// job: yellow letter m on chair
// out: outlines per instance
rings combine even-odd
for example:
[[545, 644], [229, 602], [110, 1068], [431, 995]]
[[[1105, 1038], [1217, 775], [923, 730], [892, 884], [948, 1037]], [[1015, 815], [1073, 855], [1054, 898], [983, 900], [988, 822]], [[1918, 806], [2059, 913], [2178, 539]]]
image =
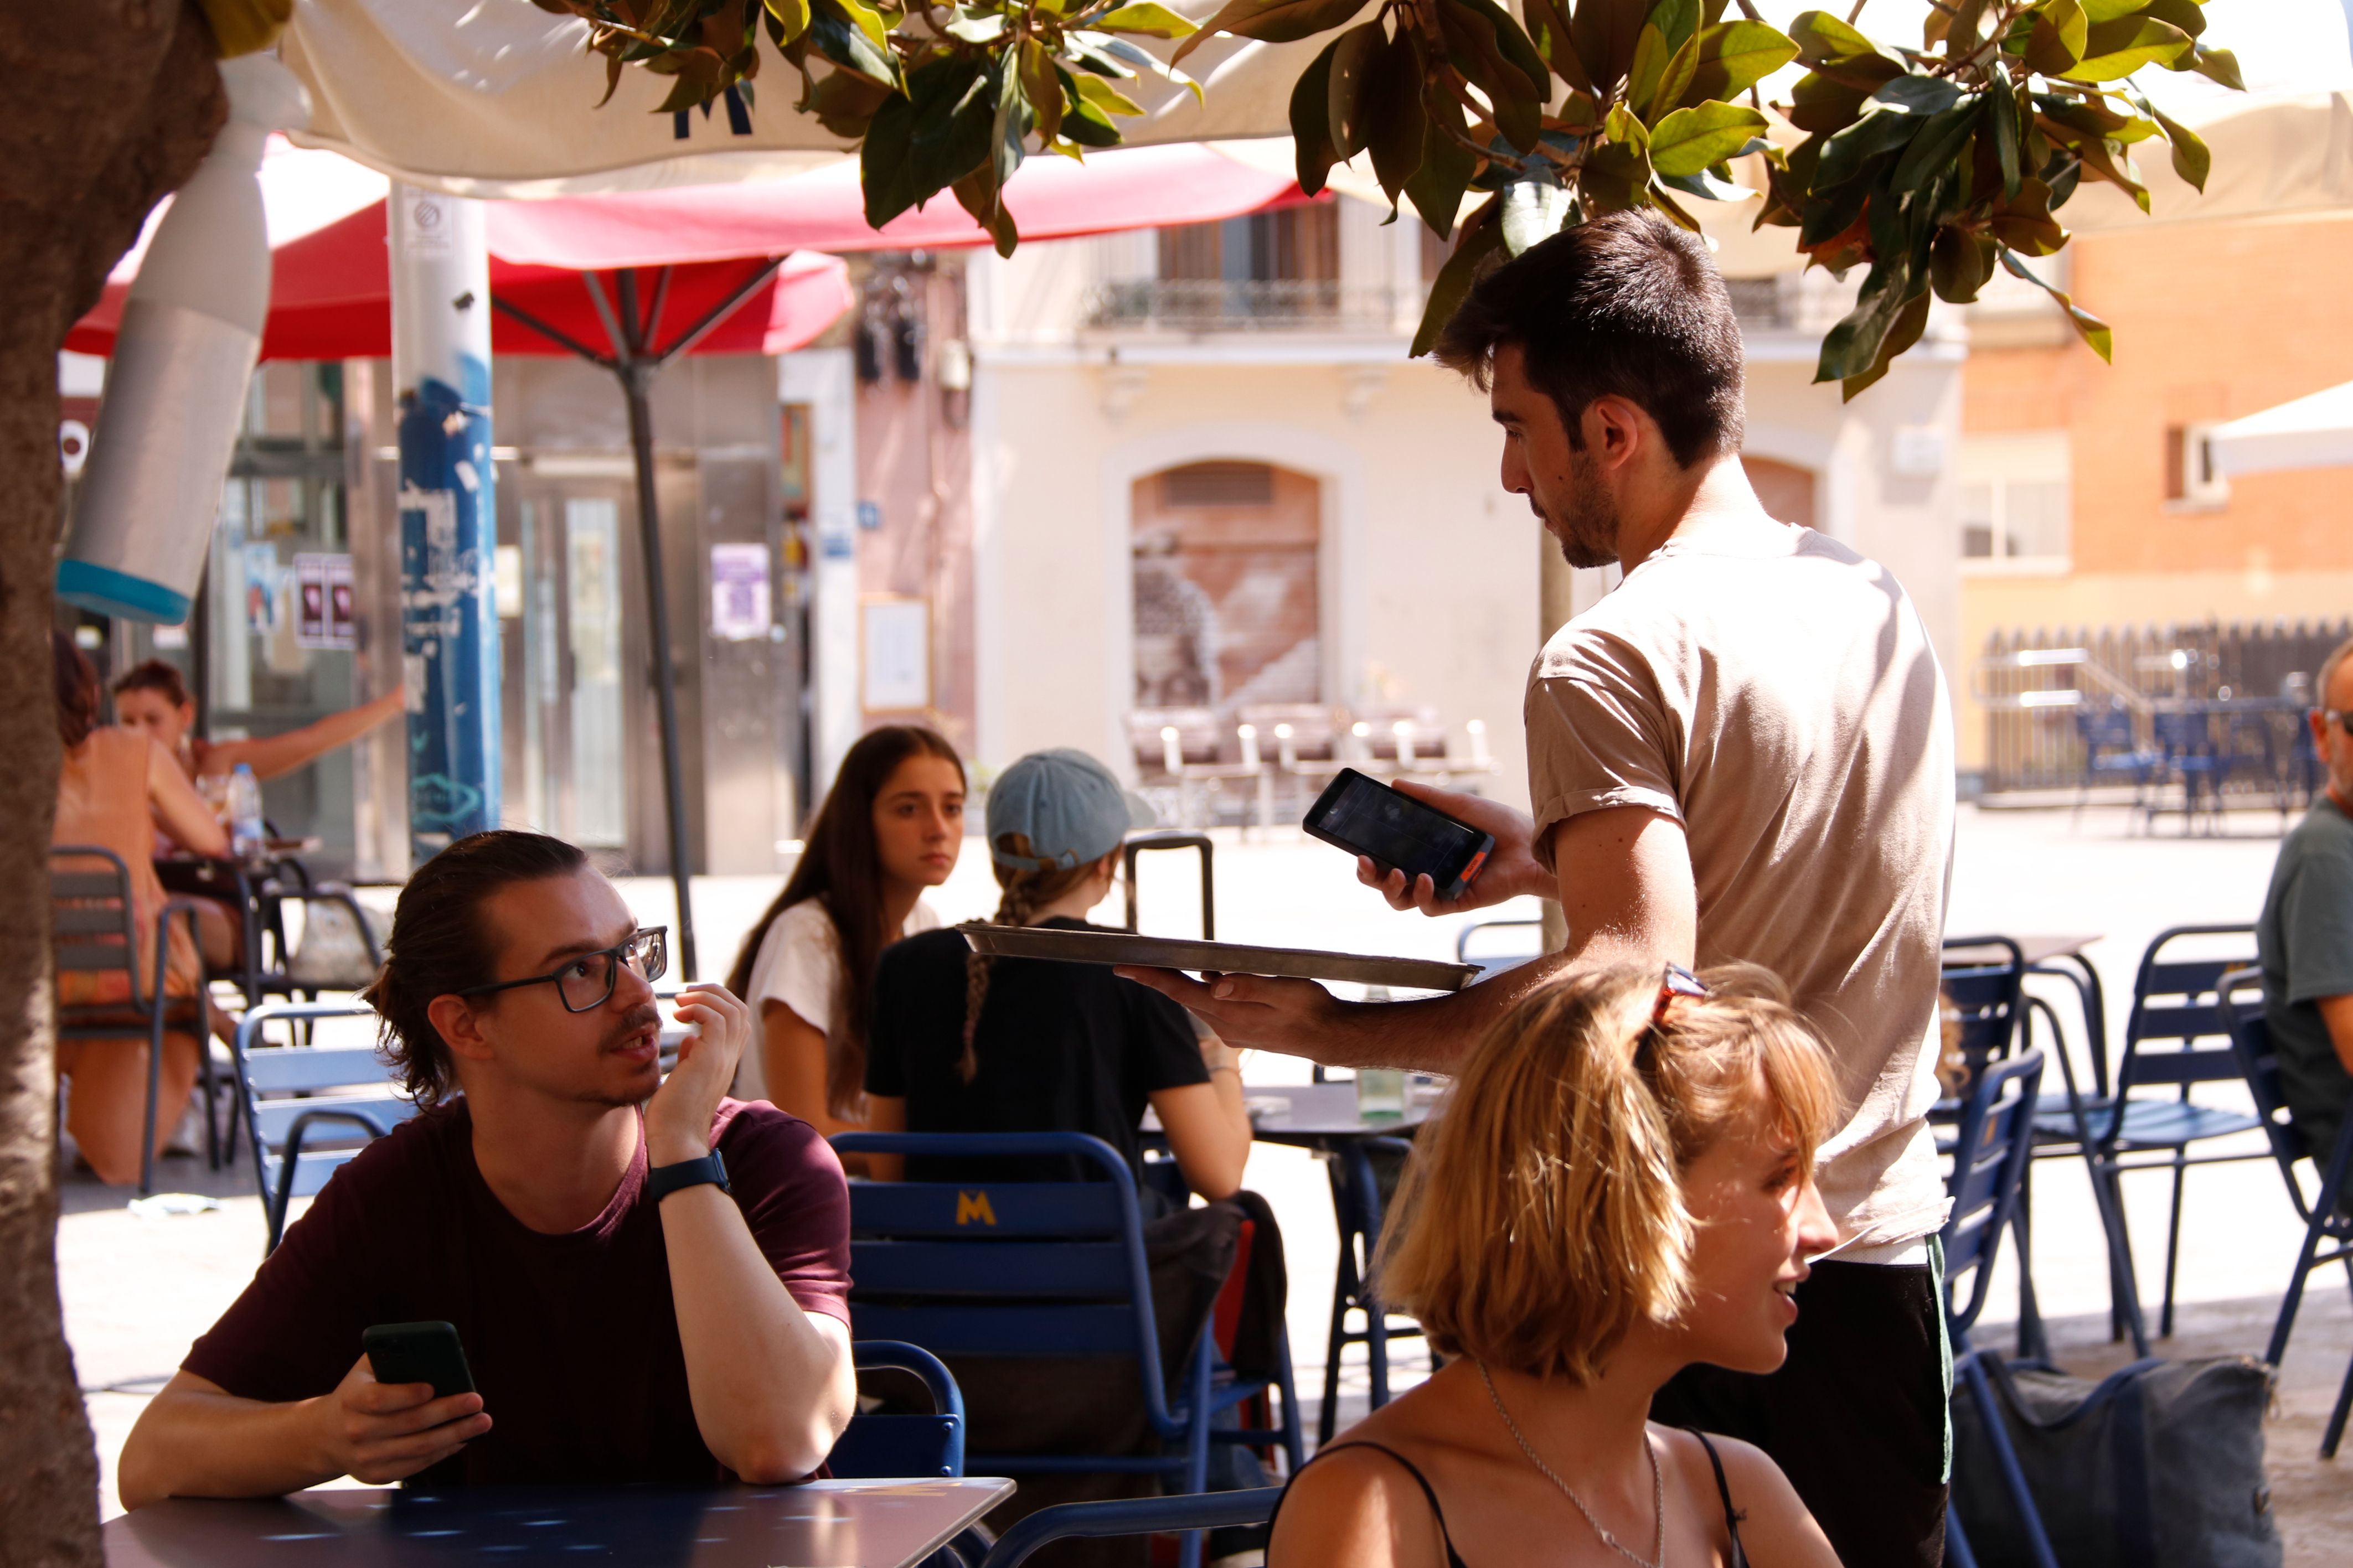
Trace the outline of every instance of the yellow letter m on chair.
[[955, 1224], [960, 1226], [970, 1224], [976, 1219], [988, 1226], [995, 1226], [997, 1223], [987, 1192], [968, 1193], [959, 1191], [957, 1196]]

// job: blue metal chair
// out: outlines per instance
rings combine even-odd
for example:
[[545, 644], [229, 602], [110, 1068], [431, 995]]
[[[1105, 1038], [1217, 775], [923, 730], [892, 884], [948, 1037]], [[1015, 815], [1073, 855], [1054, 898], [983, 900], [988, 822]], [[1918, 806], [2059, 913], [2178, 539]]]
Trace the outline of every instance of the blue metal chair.
[[[1099, 1178], [1077, 1182], [856, 1182], [851, 1184], [852, 1317], [858, 1337], [914, 1343], [942, 1357], [995, 1358], [1103, 1356], [1134, 1361], [1151, 1431], [1178, 1450], [1166, 1455], [971, 1454], [966, 1463], [987, 1474], [1140, 1474], [1168, 1478], [1193, 1493], [1206, 1489], [1210, 1444], [1283, 1445], [1294, 1471], [1303, 1461], [1299, 1416], [1284, 1348], [1281, 1374], [1272, 1382], [1240, 1379], [1222, 1368], [1206, 1320], [1187, 1358], [1182, 1386], [1172, 1394], [1165, 1382], [1134, 1174], [1122, 1156], [1101, 1140], [1079, 1133], [921, 1134], [840, 1133], [831, 1141], [839, 1151], [967, 1161], [1043, 1156], [1071, 1158], [1102, 1173]], [[1215, 1419], [1272, 1389], [1282, 1394], [1283, 1424], [1274, 1431], [1214, 1428]], [[1202, 1542], [1197, 1533], [1183, 1543], [1185, 1568], [1198, 1568]]]
[[[1340, 1240], [1318, 1430], [1318, 1444], [1332, 1440], [1337, 1423], [1340, 1363], [1345, 1347], [1355, 1343], [1366, 1345], [1369, 1387], [1368, 1408], [1378, 1409], [1389, 1401], [1388, 1342], [1391, 1336], [1420, 1337], [1420, 1325], [1407, 1318], [1393, 1322], [1371, 1292], [1368, 1278], [1384, 1225], [1384, 1205], [1372, 1157], [1377, 1152], [1403, 1161], [1414, 1146], [1404, 1139], [1377, 1137], [1346, 1140], [1330, 1152], [1327, 1164]], [[1363, 1314], [1364, 1328], [1348, 1327], [1348, 1314], [1353, 1310]]]
[[930, 1395], [934, 1409], [928, 1415], [881, 1411], [854, 1415], [828, 1457], [828, 1464], [835, 1477], [846, 1479], [960, 1478], [965, 1474], [965, 1416], [961, 1393], [948, 1369], [934, 1356], [916, 1345], [889, 1341], [854, 1341], [852, 1363], [858, 1372], [896, 1370], [921, 1380]]
[[305, 1023], [321, 1018], [374, 1016], [373, 1009], [353, 1002], [265, 1004], [248, 1012], [238, 1025], [231, 1048], [239, 1101], [254, 1155], [257, 1182], [267, 1224], [266, 1255], [280, 1244], [291, 1200], [317, 1194], [336, 1171], [368, 1143], [415, 1115], [417, 1107], [396, 1087], [374, 1047], [270, 1046], [259, 1043], [263, 1029], [272, 1022]]
[[[2139, 965], [2111, 1094], [2084, 1105], [2083, 1128], [2092, 1139], [2091, 1162], [2094, 1180], [2106, 1187], [2108, 1205], [2121, 1221], [2124, 1210], [2117, 1179], [2130, 1170], [2169, 1169], [2173, 1174], [2159, 1335], [2171, 1334], [2184, 1180], [2189, 1166], [2264, 1158], [2265, 1151], [2191, 1155], [2190, 1145], [2253, 1131], [2262, 1125], [2260, 1119], [2241, 1111], [2196, 1103], [2190, 1096], [2197, 1084], [2242, 1081], [2244, 1075], [2219, 1004], [2217, 984], [2225, 973], [2249, 965], [2251, 957], [2173, 959], [2165, 952], [2175, 942], [2214, 936], [2253, 936], [2251, 925], [2179, 926], [2162, 932], [2151, 942]], [[2077, 1137], [2077, 1124], [2067, 1111], [2052, 1110], [2037, 1115], [2038, 1132], [2064, 1140]], [[2126, 1237], [2123, 1263], [2130, 1272], [2130, 1246]], [[2173, 1091], [2136, 1095], [2140, 1088]]]
[[[152, 988], [142, 996], [140, 984], [141, 954], [128, 868], [120, 856], [101, 847], [59, 846], [49, 851], [52, 953], [56, 973], [121, 974], [123, 995], [120, 1001], [56, 1005], [55, 1032], [58, 1040], [133, 1040], [144, 1034], [149, 1049], [138, 1193], [152, 1194], [162, 1058], [168, 1032], [192, 1033], [197, 1041], [208, 1160], [217, 1170], [221, 1152], [213, 1113], [214, 1074], [204, 994], [167, 995], [166, 960], [173, 921], [185, 921], [192, 946], [200, 946], [195, 907], [186, 900], [168, 899], [158, 911], [153, 933]], [[77, 868], [76, 862], [104, 862], [104, 868]]]
[[2128, 778], [2134, 787], [2133, 809], [2143, 808], [2148, 784], [2162, 763], [2161, 753], [2139, 743], [2131, 710], [2113, 701], [2104, 706], [2081, 706], [2075, 710], [2075, 722], [2084, 754], [2084, 765], [2074, 811], [2078, 816], [2092, 788], [2116, 778]]
[[1066, 1504], [1041, 1510], [1010, 1527], [984, 1559], [980, 1568], [1015, 1568], [1047, 1542], [1075, 1537], [1110, 1537], [1153, 1534], [1264, 1523], [1271, 1518], [1283, 1489], [1267, 1488], [1141, 1500], [1121, 1500]]
[[[2232, 768], [2231, 757], [2215, 744], [2211, 713], [2202, 709], [2160, 709], [2152, 714], [2152, 733], [2160, 760], [2157, 764], [2158, 784], [2177, 777], [2183, 787], [2184, 834], [2190, 832], [2202, 803], [2211, 820], [2219, 826], [2221, 808], [2221, 789]], [[2151, 826], [2161, 806], [2158, 793], [2152, 793], [2144, 807], [2144, 816]]]
[[[2265, 1361], [2276, 1369], [2282, 1363], [2310, 1273], [2332, 1263], [2343, 1263], [2353, 1289], [2353, 1220], [2339, 1198], [2348, 1169], [2353, 1171], [2353, 1115], [2347, 1118], [2325, 1163], [2309, 1152], [2292, 1122], [2266, 1020], [2260, 1010], [2241, 1005], [2232, 993], [2261, 990], [2258, 972], [2240, 969], [2223, 977], [2218, 986], [2219, 1003], [2292, 1202], [2306, 1230], [2265, 1354]], [[2353, 1407], [2353, 1366], [2349, 1364], [2319, 1450], [2324, 1458], [2335, 1458]], [[2295, 1170], [2298, 1161], [2311, 1158], [2319, 1184], [2315, 1196], [2308, 1199]]]
[[[1990, 1062], [2009, 1058], [2017, 1048], [2025, 1031], [2024, 955], [2017, 942], [2004, 935], [1947, 937], [1941, 944], [1945, 957], [1939, 978], [1946, 1022], [1957, 1027], [1957, 1048], [1964, 1064], [1961, 1079], [1930, 1111], [1930, 1121], [1950, 1126], [1957, 1123], [1970, 1089]], [[1999, 955], [1992, 963], [1959, 956], [1989, 952]]]
[[[1973, 1397], [2037, 1568], [2057, 1568], [2056, 1561], [1987, 1373], [1968, 1333], [1987, 1304], [2001, 1231], [2012, 1222], [2032, 1145], [2033, 1117], [2044, 1058], [2039, 1049], [2029, 1049], [2009, 1059], [1991, 1063], [1976, 1078], [1961, 1110], [1948, 1188], [1952, 1209], [1942, 1235], [1946, 1273], [1947, 1326], [1957, 1384]], [[1948, 1527], [1954, 1560], [1962, 1568], [1975, 1568], [1975, 1561], [1956, 1517]]]

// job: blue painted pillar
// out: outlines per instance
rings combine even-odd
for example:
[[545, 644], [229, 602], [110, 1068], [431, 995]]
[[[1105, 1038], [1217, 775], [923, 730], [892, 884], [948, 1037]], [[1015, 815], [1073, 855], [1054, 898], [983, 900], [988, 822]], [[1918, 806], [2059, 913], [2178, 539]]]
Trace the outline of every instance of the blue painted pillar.
[[491, 309], [481, 204], [393, 184], [388, 200], [394, 378], [396, 392], [402, 574], [402, 637], [406, 685], [410, 833], [413, 861], [422, 862], [455, 838], [501, 824], [500, 628], [492, 599], [496, 516], [491, 396]]

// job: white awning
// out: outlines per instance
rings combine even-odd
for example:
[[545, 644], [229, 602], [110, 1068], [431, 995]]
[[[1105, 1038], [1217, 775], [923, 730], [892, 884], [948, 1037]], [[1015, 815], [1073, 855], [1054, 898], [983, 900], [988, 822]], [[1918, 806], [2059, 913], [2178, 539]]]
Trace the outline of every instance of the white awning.
[[2224, 474], [2236, 475], [2287, 469], [2353, 465], [2353, 383], [2347, 383], [2222, 425], [2211, 431], [2210, 441], [2215, 467]]

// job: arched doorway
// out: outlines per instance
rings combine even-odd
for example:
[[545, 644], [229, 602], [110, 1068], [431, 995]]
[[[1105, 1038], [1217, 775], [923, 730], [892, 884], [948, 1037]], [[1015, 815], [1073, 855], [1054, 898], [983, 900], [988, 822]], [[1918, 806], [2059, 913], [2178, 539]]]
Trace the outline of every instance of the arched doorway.
[[1311, 477], [1261, 462], [1205, 461], [1164, 469], [1134, 480], [1132, 492], [1134, 704], [1139, 709], [1210, 708], [1223, 719], [1246, 704], [1314, 702], [1322, 697], [1318, 567], [1322, 487]]
[[1750, 483], [1767, 512], [1778, 521], [1810, 528], [1818, 526], [1816, 506], [1816, 476], [1813, 470], [1773, 458], [1744, 454], [1741, 460]]

